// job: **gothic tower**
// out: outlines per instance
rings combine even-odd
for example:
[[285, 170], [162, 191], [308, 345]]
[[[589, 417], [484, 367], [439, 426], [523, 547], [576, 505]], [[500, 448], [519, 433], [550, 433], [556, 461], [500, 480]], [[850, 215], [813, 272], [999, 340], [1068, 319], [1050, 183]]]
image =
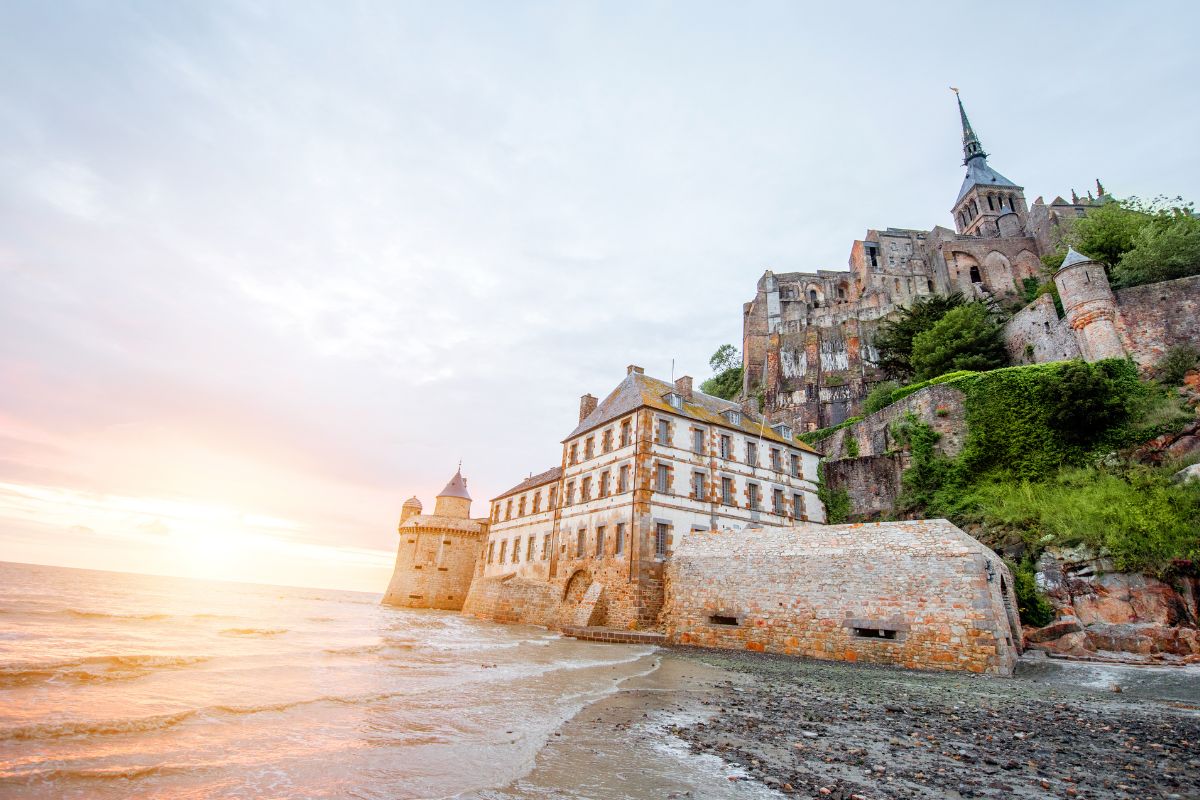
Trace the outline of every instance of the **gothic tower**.
[[1108, 358], [1121, 358], [1126, 355], [1116, 327], [1117, 310], [1115, 298], [1102, 265], [1070, 248], [1067, 255], [1054, 278], [1064, 309], [1067, 321], [1073, 330], [1084, 360], [1092, 362]]
[[953, 209], [956, 229], [959, 234], [993, 238], [1002, 236], [1021, 235], [1027, 211], [1022, 188], [991, 168], [987, 162], [987, 155], [970, 123], [958, 93], [955, 89], [963, 133], [963, 164], [968, 170]]

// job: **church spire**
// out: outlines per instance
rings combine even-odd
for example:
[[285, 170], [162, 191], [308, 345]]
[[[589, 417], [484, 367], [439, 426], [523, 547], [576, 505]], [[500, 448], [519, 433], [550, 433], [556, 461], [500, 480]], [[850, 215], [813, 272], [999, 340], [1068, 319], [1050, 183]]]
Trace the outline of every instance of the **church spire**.
[[973, 158], [981, 158], [986, 159], [987, 155], [983, 150], [978, 137], [973, 130], [964, 108], [957, 88], [951, 87], [955, 94], [961, 119], [963, 134], [963, 145], [964, 159], [963, 164], [967, 165]]

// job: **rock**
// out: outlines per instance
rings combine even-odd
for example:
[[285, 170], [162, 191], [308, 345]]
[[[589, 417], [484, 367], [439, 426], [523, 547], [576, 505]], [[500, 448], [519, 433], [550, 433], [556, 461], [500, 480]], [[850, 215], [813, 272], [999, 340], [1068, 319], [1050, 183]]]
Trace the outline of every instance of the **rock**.
[[1172, 480], [1177, 483], [1188, 483], [1200, 481], [1200, 463], [1196, 463], [1184, 468], [1175, 473]]
[[1184, 459], [1196, 453], [1200, 452], [1200, 436], [1192, 435], [1184, 435], [1168, 446], [1165, 451], [1168, 457], [1174, 459]]
[[1035, 644], [1054, 640], [1071, 633], [1082, 631], [1082, 626], [1077, 618], [1073, 616], [1065, 616], [1048, 625], [1025, 634], [1025, 640], [1027, 644]]

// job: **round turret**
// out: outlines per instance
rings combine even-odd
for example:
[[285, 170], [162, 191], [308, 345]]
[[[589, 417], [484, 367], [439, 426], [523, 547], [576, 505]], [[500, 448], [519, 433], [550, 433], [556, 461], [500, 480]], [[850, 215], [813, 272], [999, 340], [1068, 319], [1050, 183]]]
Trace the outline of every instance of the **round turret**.
[[423, 509], [423, 505], [417, 497], [413, 496], [406, 500], [402, 506], [400, 521], [400, 526], [410, 518], [421, 513]]
[[467, 490], [466, 481], [461, 474], [461, 466], [443, 490], [437, 495], [434, 514], [436, 515], [464, 519], [469, 519], [470, 513], [471, 498]]
[[1116, 301], [1102, 265], [1070, 248], [1067, 255], [1054, 277], [1067, 320], [1074, 333], [1085, 361], [1092, 362], [1103, 359], [1124, 357], [1125, 352], [1116, 328]]

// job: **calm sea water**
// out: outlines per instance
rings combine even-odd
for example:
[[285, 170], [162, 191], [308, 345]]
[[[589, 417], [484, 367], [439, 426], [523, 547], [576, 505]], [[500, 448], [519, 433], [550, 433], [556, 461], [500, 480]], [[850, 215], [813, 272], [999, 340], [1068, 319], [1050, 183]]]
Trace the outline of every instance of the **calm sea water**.
[[[0, 796], [72, 798], [277, 798], [322, 797], [393, 798], [475, 796], [562, 796], [570, 793], [521, 781], [560, 725], [590, 703], [613, 693], [622, 680], [652, 674], [659, 660], [652, 648], [581, 643], [537, 628], [492, 625], [449, 613], [409, 611], [380, 606], [376, 594], [232, 584], [0, 563]], [[676, 773], [672, 786], [705, 782], [704, 762], [665, 752]]]

